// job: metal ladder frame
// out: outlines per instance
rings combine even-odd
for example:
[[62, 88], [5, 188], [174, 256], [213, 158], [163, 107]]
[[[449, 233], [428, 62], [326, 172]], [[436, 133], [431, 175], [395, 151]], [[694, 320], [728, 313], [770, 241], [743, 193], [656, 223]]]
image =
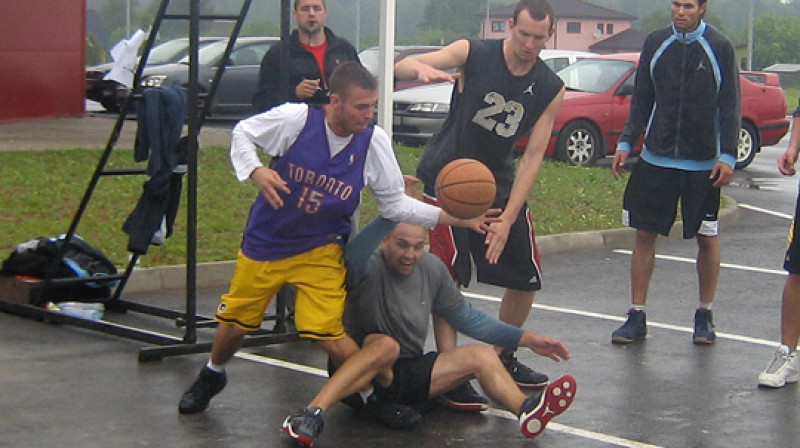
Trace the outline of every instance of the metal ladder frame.
[[[122, 312], [132, 311], [174, 320], [177, 326], [186, 328], [181, 338], [142, 328], [131, 327], [104, 320], [96, 321], [79, 318], [27, 304], [11, 303], [0, 299], [0, 310], [50, 322], [63, 323], [148, 343], [158, 347], [141, 347], [138, 362], [157, 361], [166, 356], [206, 352], [211, 351], [211, 343], [197, 343], [197, 328], [216, 326], [211, 317], [197, 315], [196, 265], [197, 221], [197, 169], [198, 135], [212, 104], [215, 92], [251, 4], [253, 0], [243, 0], [239, 15], [200, 14], [199, 0], [190, 0], [189, 14], [167, 14], [170, 0], [162, 0], [140, 58], [134, 77], [134, 86], [121, 107], [107, 143], [64, 239], [69, 242], [74, 235], [101, 177], [109, 176], [146, 174], [144, 169], [104, 169], [120, 135], [127, 115], [135, 101], [141, 98], [140, 78], [163, 20], [189, 20], [189, 80], [187, 96], [187, 150], [188, 154], [187, 209], [186, 307], [184, 312], [121, 299], [122, 293], [139, 258], [138, 254], [133, 253], [124, 273], [102, 277], [64, 278], [53, 278], [67, 250], [67, 244], [62, 244], [58, 256], [50, 267], [42, 286], [36, 293], [43, 295], [54, 286], [86, 282], [119, 282], [107, 307], [110, 311]], [[232, 32], [208, 93], [202, 96], [198, 90], [198, 67], [199, 25], [201, 20], [222, 20], [235, 21]], [[275, 315], [265, 316], [265, 320], [275, 320], [273, 329], [262, 329], [244, 338], [243, 347], [257, 346], [297, 341], [299, 337], [286, 317], [286, 294], [277, 294]], [[281, 39], [287, 41], [290, 33], [290, 0], [281, 0]], [[283, 73], [280, 81], [281, 91], [286, 92], [288, 85], [288, 74]], [[288, 52], [285, 45], [281, 54], [281, 62], [284, 66], [288, 61]], [[202, 108], [198, 107], [202, 98]]]

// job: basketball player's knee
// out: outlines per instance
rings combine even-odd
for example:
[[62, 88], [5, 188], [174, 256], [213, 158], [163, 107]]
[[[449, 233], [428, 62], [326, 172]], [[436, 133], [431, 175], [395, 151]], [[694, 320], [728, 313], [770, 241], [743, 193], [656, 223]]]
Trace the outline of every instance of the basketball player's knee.
[[392, 365], [396, 361], [400, 354], [400, 345], [395, 339], [387, 335], [381, 334], [374, 334], [369, 337], [368, 343], [371, 348], [371, 350], [375, 355], [375, 361], [380, 364]]
[[336, 365], [340, 365], [347, 359], [359, 350], [358, 346], [348, 335], [342, 338], [334, 340], [321, 340], [316, 342], [326, 351], [333, 360]]
[[473, 345], [471, 348], [469, 357], [474, 364], [477, 370], [488, 368], [490, 368], [495, 364], [500, 363], [499, 358], [493, 347], [481, 345]]
[[380, 350], [383, 359], [389, 359], [392, 363], [399, 357], [400, 353], [400, 346], [398, 342], [394, 339], [388, 336], [383, 335], [380, 339]]

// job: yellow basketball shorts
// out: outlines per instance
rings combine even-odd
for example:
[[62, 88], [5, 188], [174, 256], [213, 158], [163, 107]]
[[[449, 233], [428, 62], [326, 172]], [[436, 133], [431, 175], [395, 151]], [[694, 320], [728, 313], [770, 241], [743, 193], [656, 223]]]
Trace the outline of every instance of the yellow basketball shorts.
[[320, 340], [336, 340], [345, 336], [342, 320], [346, 296], [345, 285], [345, 270], [342, 248], [337, 244], [329, 244], [289, 258], [273, 261], [258, 261], [250, 259], [239, 250], [235, 270], [229, 292], [223, 295], [215, 316], [217, 321], [233, 324], [246, 331], [259, 330], [266, 309], [275, 294], [287, 283], [296, 287], [294, 322], [300, 336]]

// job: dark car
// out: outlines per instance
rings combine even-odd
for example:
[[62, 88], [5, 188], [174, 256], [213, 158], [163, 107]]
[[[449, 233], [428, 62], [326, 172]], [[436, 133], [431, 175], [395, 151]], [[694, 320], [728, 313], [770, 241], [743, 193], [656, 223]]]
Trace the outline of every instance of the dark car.
[[[119, 107], [128, 95], [127, 87], [115, 81], [103, 79], [113, 66], [114, 62], [110, 62], [89, 67], [86, 70], [86, 98], [99, 103], [107, 110], [113, 112], [119, 111]], [[153, 47], [149, 53], [146, 67], [152, 67], [177, 62], [188, 55], [189, 47], [189, 38], [180, 38], [167, 41]], [[223, 39], [219, 37], [200, 37], [200, 48]]]
[[[219, 118], [240, 118], [252, 115], [255, 111], [252, 105], [252, 97], [256, 88], [261, 61], [269, 48], [281, 39], [275, 37], [239, 37], [236, 42], [228, 60], [208, 115]], [[145, 88], [180, 85], [188, 86], [188, 57], [179, 62], [145, 69], [140, 84]], [[223, 55], [228, 41], [219, 41], [202, 48], [198, 54], [198, 89], [201, 94], [209, 92], [218, 65]]]

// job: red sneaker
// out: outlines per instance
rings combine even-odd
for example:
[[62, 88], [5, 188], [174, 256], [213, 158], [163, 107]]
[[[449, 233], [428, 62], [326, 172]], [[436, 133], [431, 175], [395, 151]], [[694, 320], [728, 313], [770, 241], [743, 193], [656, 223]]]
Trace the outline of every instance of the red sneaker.
[[536, 437], [544, 430], [547, 424], [551, 419], [565, 411], [571, 404], [576, 394], [577, 386], [575, 379], [570, 375], [564, 375], [548, 385], [545, 391], [539, 394], [530, 396], [523, 402], [519, 417], [519, 423], [521, 432], [527, 437]]

